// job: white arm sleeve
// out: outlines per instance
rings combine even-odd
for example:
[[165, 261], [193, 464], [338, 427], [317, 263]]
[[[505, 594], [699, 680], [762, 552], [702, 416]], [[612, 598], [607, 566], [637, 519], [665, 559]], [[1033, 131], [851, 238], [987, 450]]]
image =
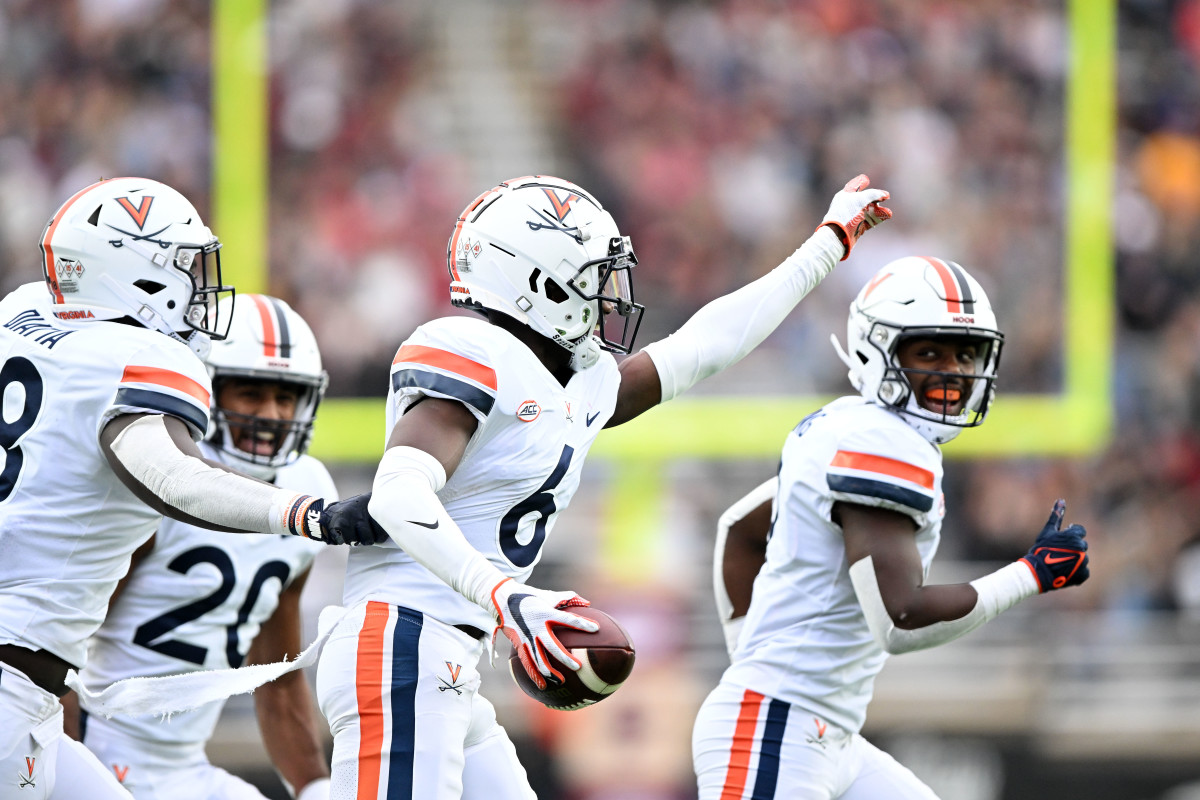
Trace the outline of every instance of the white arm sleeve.
[[959, 619], [935, 623], [926, 627], [910, 630], [896, 628], [884, 605], [877, 581], [872, 558], [869, 556], [858, 561], [849, 568], [849, 573], [869, 628], [877, 643], [890, 655], [931, 648], [956, 639], [980, 626], [1024, 599], [1039, 594], [1038, 585], [1029, 567], [1019, 560], [990, 574], [970, 582], [978, 594], [977, 602], [970, 612]]
[[778, 486], [778, 478], [775, 477], [763, 483], [729, 507], [719, 518], [713, 558], [713, 584], [718, 614], [725, 635], [727, 650], [731, 656], [736, 648], [737, 639], [744, 622], [744, 617], [734, 618], [732, 603], [729, 597], [723, 574], [725, 546], [731, 526], [763, 503], [774, 499]]
[[182, 452], [173, 441], [161, 415], [146, 415], [127, 426], [113, 441], [111, 451], [130, 474], [163, 502], [187, 515], [220, 526], [250, 532], [294, 534], [299, 531], [289, 527], [287, 519], [302, 515], [313, 498], [210, 466], [202, 460]]
[[396, 446], [387, 450], [381, 460], [374, 481], [368, 511], [394, 542], [414, 559], [469, 600], [492, 612], [491, 590], [507, 578], [476, 549], [472, 547], [445, 509], [436, 494], [446, 483], [446, 473], [440, 462], [425, 451], [407, 446]]
[[671, 400], [701, 380], [723, 370], [743, 358], [767, 337], [791, 311], [835, 266], [846, 250], [830, 226], [822, 225], [801, 247], [768, 274], [729, 294], [713, 300], [698, 311], [675, 333], [643, 348], [656, 365], [662, 387], [662, 403]]

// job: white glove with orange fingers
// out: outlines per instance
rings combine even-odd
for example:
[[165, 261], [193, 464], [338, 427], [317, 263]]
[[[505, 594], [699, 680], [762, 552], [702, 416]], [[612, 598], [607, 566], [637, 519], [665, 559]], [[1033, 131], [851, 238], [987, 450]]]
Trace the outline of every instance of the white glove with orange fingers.
[[571, 613], [565, 609], [590, 606], [590, 602], [569, 591], [550, 591], [533, 588], [506, 577], [491, 590], [492, 611], [497, 623], [497, 627], [512, 643], [524, 668], [539, 689], [545, 689], [548, 679], [561, 683], [564, 675], [552, 665], [548, 656], [576, 670], [583, 666], [561, 643], [554, 634], [553, 627], [566, 627], [593, 633], [600, 628], [596, 622]]
[[850, 180], [834, 197], [821, 225], [831, 227], [844, 245], [845, 252], [841, 260], [845, 260], [849, 255], [853, 246], [865, 231], [892, 217], [892, 211], [879, 204], [891, 198], [889, 192], [879, 189], [869, 189], [870, 179], [863, 173]]

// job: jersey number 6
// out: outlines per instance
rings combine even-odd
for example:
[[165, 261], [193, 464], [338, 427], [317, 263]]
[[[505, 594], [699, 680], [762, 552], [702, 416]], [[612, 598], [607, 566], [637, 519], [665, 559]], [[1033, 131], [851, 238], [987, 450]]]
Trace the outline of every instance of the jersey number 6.
[[[574, 451], [571, 446], [565, 445], [555, 468], [551, 474], [536, 492], [515, 505], [501, 520], [499, 531], [499, 543], [502, 552], [512, 564], [520, 568], [528, 567], [536, 560], [545, 539], [548, 519], [557, 511], [553, 490], [559, 485], [569, 468]], [[517, 536], [521, 521], [532, 512], [538, 515], [533, 535], [528, 543], [520, 544]]]

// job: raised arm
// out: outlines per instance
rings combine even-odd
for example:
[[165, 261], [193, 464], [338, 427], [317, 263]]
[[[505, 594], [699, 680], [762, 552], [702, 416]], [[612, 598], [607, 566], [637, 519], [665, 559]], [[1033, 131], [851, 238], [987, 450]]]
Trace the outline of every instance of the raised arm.
[[744, 357], [773, 332], [799, 302], [843, 259], [848, 256], [855, 242], [868, 229], [891, 217], [891, 211], [880, 204], [890, 197], [886, 191], [869, 188], [869, 178], [860, 174], [834, 196], [830, 209], [813, 235], [780, 265], [766, 275], [733, 292], [708, 303], [671, 336], [651, 344], [620, 364], [622, 379], [615, 412], [605, 427], [623, 424], [661, 402], [671, 400], [701, 380], [727, 368]]
[[834, 520], [842, 526], [850, 576], [872, 635], [884, 650], [892, 654], [930, 648], [960, 637], [1032, 595], [1082, 583], [1088, 576], [1086, 532], [1079, 524], [1061, 530], [1066, 503], [1060, 499], [1028, 555], [990, 574], [965, 584], [925, 585], [920, 557], [916, 546], [914, 525], [908, 517], [896, 511], [839, 502], [833, 507]]

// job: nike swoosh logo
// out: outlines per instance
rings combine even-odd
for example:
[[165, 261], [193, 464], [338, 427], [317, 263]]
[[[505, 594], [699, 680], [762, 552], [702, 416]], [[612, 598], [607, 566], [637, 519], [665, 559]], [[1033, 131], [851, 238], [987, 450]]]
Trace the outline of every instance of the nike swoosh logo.
[[410, 520], [408, 520], [409, 523], [422, 527], [433, 530], [439, 528], [440, 521], [436, 520], [431, 523], [427, 523]]
[[587, 415], [586, 420], [586, 426], [590, 427], [594, 420], [599, 416], [600, 412], [596, 412], [595, 414], [591, 414]]
[[1074, 560], [1078, 557], [1074, 555], [1055, 557], [1047, 555], [1044, 559], [1044, 562], [1048, 564], [1054, 564]]

